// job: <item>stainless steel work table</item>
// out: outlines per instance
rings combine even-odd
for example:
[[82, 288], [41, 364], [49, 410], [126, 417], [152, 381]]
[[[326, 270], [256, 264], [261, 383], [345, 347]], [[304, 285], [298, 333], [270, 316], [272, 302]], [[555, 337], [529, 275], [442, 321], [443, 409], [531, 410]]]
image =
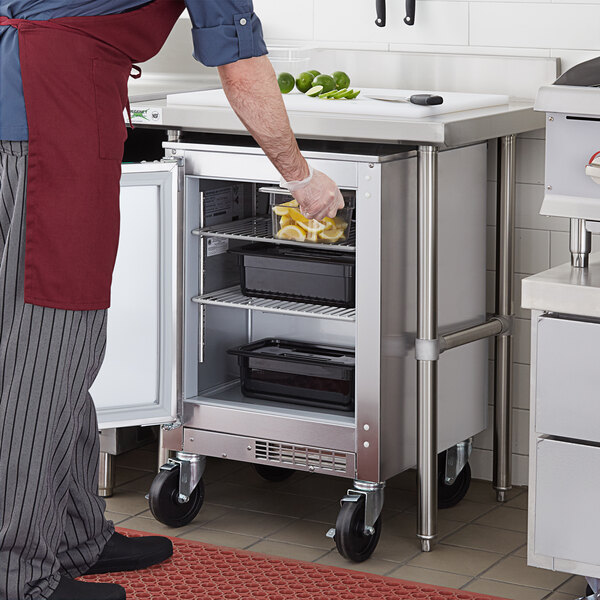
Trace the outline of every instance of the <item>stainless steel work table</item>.
[[[300, 112], [289, 114], [292, 127], [298, 138], [361, 142], [398, 143], [416, 146], [418, 153], [418, 317], [416, 342], [418, 422], [418, 533], [423, 551], [430, 551], [437, 532], [437, 372], [440, 352], [495, 335], [494, 487], [499, 501], [504, 502], [511, 485], [511, 404], [514, 249], [514, 224], [516, 181], [516, 134], [543, 128], [545, 124], [544, 114], [534, 112], [532, 102], [513, 102], [507, 105], [459, 112], [419, 119], [361, 118], [329, 115], [322, 117]], [[442, 150], [486, 141], [497, 140], [497, 205], [495, 314], [487, 323], [442, 336], [438, 335], [437, 260], [437, 219], [438, 153]], [[169, 140], [177, 141], [182, 131], [247, 135], [246, 130], [231, 109], [190, 106], [171, 106], [163, 99], [131, 104], [134, 112], [137, 108], [152, 109], [157, 120], [151, 126], [169, 130]]]

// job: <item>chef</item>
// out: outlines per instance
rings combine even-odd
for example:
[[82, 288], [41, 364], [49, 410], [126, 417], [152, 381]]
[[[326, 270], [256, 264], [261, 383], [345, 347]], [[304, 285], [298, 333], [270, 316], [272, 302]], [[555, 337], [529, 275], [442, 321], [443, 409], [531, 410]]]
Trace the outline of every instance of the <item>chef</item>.
[[208, 66], [217, 66], [225, 92], [234, 110], [287, 182], [307, 217], [333, 216], [344, 203], [335, 182], [307, 165], [295, 141], [251, 0], [115, 0], [0, 0], [0, 600], [109, 600], [126, 598], [122, 586], [75, 581], [82, 574], [140, 569], [167, 559], [172, 553], [171, 541], [160, 537], [124, 538], [104, 516], [105, 503], [97, 495], [99, 447], [95, 410], [88, 391], [101, 366], [106, 342], [106, 316], [119, 233], [119, 178], [126, 131], [122, 109], [128, 108], [127, 83], [134, 63], [146, 61], [160, 49], [186, 4], [190, 14], [195, 58]]

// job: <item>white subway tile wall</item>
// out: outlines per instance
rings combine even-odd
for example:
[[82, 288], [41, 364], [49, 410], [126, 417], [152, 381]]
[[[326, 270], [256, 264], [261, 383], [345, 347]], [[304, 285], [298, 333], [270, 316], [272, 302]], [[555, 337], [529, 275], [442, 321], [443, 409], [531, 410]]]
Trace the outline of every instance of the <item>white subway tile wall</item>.
[[[560, 57], [563, 70], [600, 55], [600, 4], [598, 0], [583, 2], [576, 0], [502, 1], [418, 0], [415, 27], [403, 25], [404, 2], [387, 2], [388, 24], [384, 29], [375, 26], [375, 0], [254, 0], [255, 9], [263, 23], [268, 43], [305, 43], [309, 46], [418, 52], [509, 55]], [[544, 131], [540, 130], [519, 136], [517, 147], [516, 274], [515, 281], [516, 299], [513, 393], [513, 479], [515, 484], [527, 484], [528, 454], [530, 331], [529, 312], [520, 308], [520, 282], [523, 277], [568, 261], [568, 224], [566, 219], [539, 216], [544, 189]], [[490, 360], [490, 412], [488, 429], [476, 437], [472, 465], [474, 477], [492, 479], [492, 474], [493, 364]], [[488, 233], [488, 311], [493, 312], [495, 258], [493, 252], [495, 229], [495, 145], [489, 151]], [[402, 75], [386, 73], [385, 64], [377, 64], [369, 75], [369, 83], [378, 76], [381, 87], [398, 85]]]

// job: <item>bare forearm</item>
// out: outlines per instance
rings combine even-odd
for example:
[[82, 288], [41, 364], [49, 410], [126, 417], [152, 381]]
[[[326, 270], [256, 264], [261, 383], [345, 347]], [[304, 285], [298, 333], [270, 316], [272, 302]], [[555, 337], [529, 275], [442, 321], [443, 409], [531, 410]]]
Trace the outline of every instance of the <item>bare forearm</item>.
[[233, 109], [246, 127], [278, 170], [287, 181], [304, 179], [309, 173], [308, 165], [300, 152], [289, 122], [288, 117], [271, 63], [266, 56], [246, 59], [218, 68], [225, 93]]

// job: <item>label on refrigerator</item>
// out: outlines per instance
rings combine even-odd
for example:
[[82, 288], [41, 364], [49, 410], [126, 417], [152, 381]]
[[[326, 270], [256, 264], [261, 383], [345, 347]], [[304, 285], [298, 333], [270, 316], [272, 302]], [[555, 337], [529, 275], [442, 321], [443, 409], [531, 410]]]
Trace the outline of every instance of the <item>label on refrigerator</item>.
[[227, 186], [214, 188], [203, 192], [203, 198], [205, 226], [215, 225], [232, 221], [240, 217], [243, 209], [243, 186], [239, 184], [232, 184]]
[[[138, 124], [150, 123], [155, 124], [162, 124], [163, 117], [162, 112], [162, 108], [158, 108], [154, 107], [152, 108], [140, 106], [133, 106], [131, 109], [131, 124]], [[124, 111], [124, 118], [127, 124], [129, 122], [129, 115], [126, 108]]]
[[223, 254], [227, 252], [229, 248], [229, 240], [222, 238], [214, 238], [210, 237], [212, 238], [207, 238], [206, 245], [206, 256], [209, 257], [218, 255]]

